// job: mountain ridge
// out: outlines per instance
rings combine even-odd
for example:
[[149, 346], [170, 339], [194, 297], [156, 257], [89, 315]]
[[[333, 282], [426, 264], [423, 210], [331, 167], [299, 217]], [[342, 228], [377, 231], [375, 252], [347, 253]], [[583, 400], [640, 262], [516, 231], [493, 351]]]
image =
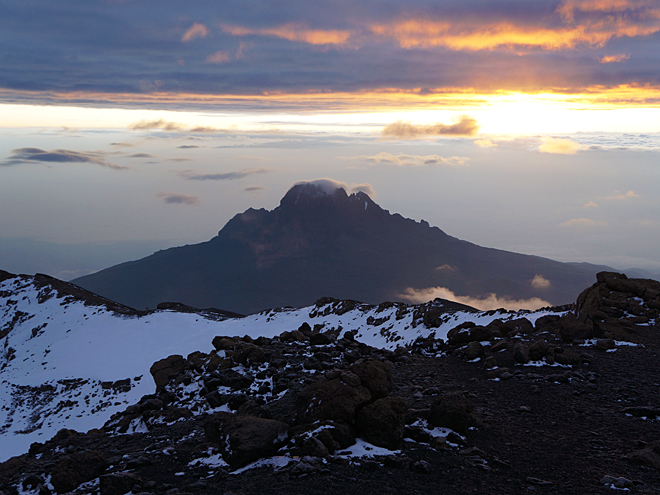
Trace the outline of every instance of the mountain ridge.
[[[482, 247], [453, 237], [423, 220], [418, 222], [382, 208], [362, 191], [348, 195], [343, 187], [332, 188], [332, 181], [295, 184], [272, 211], [251, 208], [234, 216], [210, 241], [159, 251], [143, 259], [124, 263], [72, 281], [76, 284], [137, 309], [154, 308], [161, 301], [176, 301], [195, 307], [217, 307], [243, 314], [253, 313], [267, 308], [287, 306], [303, 307], [325, 296], [377, 304], [385, 300], [404, 300], [406, 290], [420, 291], [441, 287], [463, 296], [482, 299], [493, 293], [502, 298], [518, 300], [537, 298], [552, 305], [571, 302], [598, 272], [610, 268], [596, 265], [572, 265], [538, 257]], [[547, 284], [536, 288], [531, 283], [538, 274]]]

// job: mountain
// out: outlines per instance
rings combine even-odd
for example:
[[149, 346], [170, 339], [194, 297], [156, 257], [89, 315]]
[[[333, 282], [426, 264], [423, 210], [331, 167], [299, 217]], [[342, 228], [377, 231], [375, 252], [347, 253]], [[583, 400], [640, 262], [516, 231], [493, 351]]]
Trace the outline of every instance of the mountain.
[[405, 291], [442, 287], [462, 296], [485, 297], [492, 293], [511, 299], [539, 298], [551, 304], [567, 304], [605, 268], [593, 265], [562, 263], [543, 258], [481, 247], [452, 237], [424, 221], [418, 222], [384, 210], [362, 191], [350, 195], [327, 179], [293, 186], [273, 211], [249, 209], [231, 219], [216, 237], [207, 242], [164, 250], [142, 259], [122, 264], [73, 280], [75, 284], [137, 309], [154, 308], [162, 301], [176, 301], [196, 307], [218, 307], [247, 315], [268, 308], [288, 306], [303, 307], [325, 296], [377, 304], [386, 300], [402, 300]]
[[535, 491], [568, 494], [615, 492], [656, 493], [660, 460], [657, 354], [660, 350], [660, 282], [604, 272], [568, 306], [535, 311], [482, 311], [438, 299], [422, 305], [383, 303], [377, 306], [326, 298], [305, 309], [280, 308], [241, 318], [227, 318], [216, 311], [169, 305], [172, 309], [136, 311], [50, 277], [17, 276], [0, 271], [0, 448], [0, 494], [72, 494], [277, 493], [483, 493], [505, 495]]
[[[353, 332], [358, 340], [373, 346], [392, 349], [435, 333], [442, 337], [453, 327], [468, 320], [487, 323], [497, 318], [513, 318], [510, 314], [494, 312], [482, 314], [467, 306], [440, 300], [421, 306], [392, 305], [372, 306], [354, 302], [326, 299], [309, 308], [269, 311], [242, 318], [228, 318], [226, 313], [213, 310], [199, 310], [173, 305], [168, 309], [137, 311], [98, 296], [72, 284], [43, 275], [29, 276], [11, 274], [0, 270], [0, 461], [26, 451], [32, 442], [47, 440], [63, 427], [83, 431], [100, 427], [115, 413], [153, 391], [154, 383], [149, 371], [154, 362], [173, 354], [186, 356], [194, 351], [208, 352], [213, 349], [211, 342], [216, 335], [271, 337], [299, 328], [303, 324]], [[549, 313], [542, 310], [529, 317], [533, 320]], [[431, 309], [432, 318], [427, 317], [425, 326], [424, 316]]]

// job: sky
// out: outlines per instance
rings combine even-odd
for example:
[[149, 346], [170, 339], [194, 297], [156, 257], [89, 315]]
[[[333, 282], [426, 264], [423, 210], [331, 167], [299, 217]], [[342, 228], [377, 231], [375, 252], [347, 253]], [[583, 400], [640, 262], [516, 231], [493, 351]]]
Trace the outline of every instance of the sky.
[[0, 269], [24, 273], [44, 272], [67, 280], [171, 246], [198, 243], [212, 238], [230, 218], [250, 207], [273, 209], [294, 182], [326, 177], [368, 190], [383, 208], [439, 227], [450, 235], [486, 246], [567, 261], [605, 264], [619, 269], [637, 267], [660, 272], [660, 3], [656, 0], [515, 0], [311, 2], [291, 1], [193, 2], [117, 0], [84, 1], [0, 0]]

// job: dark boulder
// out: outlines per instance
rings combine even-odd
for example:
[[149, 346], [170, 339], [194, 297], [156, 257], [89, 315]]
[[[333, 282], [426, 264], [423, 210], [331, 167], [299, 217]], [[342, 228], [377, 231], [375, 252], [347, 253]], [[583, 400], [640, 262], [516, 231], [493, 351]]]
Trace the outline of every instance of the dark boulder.
[[517, 363], [524, 364], [528, 363], [530, 360], [530, 348], [526, 345], [521, 343], [517, 343], [514, 348], [514, 353], [513, 355], [514, 359]]
[[363, 438], [372, 444], [390, 449], [396, 449], [400, 447], [404, 437], [404, 433], [406, 413], [408, 408], [405, 400], [400, 397], [389, 397], [379, 399], [372, 403], [362, 408], [357, 415], [357, 426]]
[[478, 426], [479, 422], [473, 412], [474, 406], [470, 400], [461, 392], [452, 392], [440, 396], [432, 405], [428, 420], [436, 427], [444, 427], [449, 428], [460, 434], [466, 434], [469, 428]]
[[372, 395], [367, 387], [361, 385], [355, 386], [350, 385], [338, 377], [330, 380], [323, 377], [305, 388], [299, 393], [295, 403], [296, 415], [300, 423], [311, 423], [321, 420], [340, 420], [348, 424], [353, 424], [357, 410], [372, 400]]
[[529, 359], [533, 361], [537, 361], [542, 359], [549, 354], [549, 347], [548, 343], [544, 340], [538, 340], [529, 347]]
[[534, 328], [531, 322], [526, 318], [519, 318], [505, 322], [504, 325], [508, 330], [507, 335], [513, 335], [518, 334], [527, 335], [533, 333]]
[[178, 374], [187, 369], [189, 363], [180, 355], [172, 355], [156, 362], [150, 367], [150, 372], [153, 377], [157, 387], [160, 388], [164, 387], [169, 381], [170, 377]]
[[479, 341], [474, 341], [469, 343], [466, 347], [465, 352], [465, 359], [471, 361], [480, 357], [484, 355], [484, 348]]
[[321, 333], [312, 333], [309, 338], [310, 344], [315, 346], [328, 345], [332, 343], [331, 338], [327, 334]]
[[233, 361], [237, 363], [246, 365], [254, 363], [262, 363], [266, 361], [266, 355], [263, 349], [259, 346], [252, 343], [240, 342], [234, 345]]
[[279, 421], [246, 415], [234, 415], [230, 413], [215, 413], [205, 423], [205, 433], [208, 440], [218, 445], [223, 452], [223, 458], [234, 468], [240, 468], [263, 457], [273, 456], [288, 438], [288, 425]]
[[356, 375], [360, 378], [362, 386], [367, 388], [371, 395], [372, 399], [376, 399], [386, 397], [393, 388], [393, 382], [390, 369], [391, 363], [385, 364], [374, 359], [361, 359], [350, 366], [348, 370]]
[[216, 390], [218, 386], [228, 387], [234, 389], [244, 389], [248, 387], [253, 383], [254, 379], [251, 375], [243, 375], [232, 369], [226, 369], [224, 370], [218, 371], [211, 376], [216, 380], [214, 383]]
[[100, 495], [123, 495], [130, 492], [135, 485], [142, 485], [142, 480], [137, 475], [127, 472], [119, 472], [100, 476]]
[[449, 345], [460, 345], [467, 344], [470, 340], [470, 329], [476, 326], [473, 322], [465, 322], [455, 327], [448, 332], [447, 337], [447, 341]]
[[53, 467], [51, 474], [51, 483], [58, 493], [64, 493], [72, 491], [82, 483], [86, 482], [98, 477], [104, 472], [108, 465], [106, 459], [100, 452], [94, 451], [87, 451], [89, 452], [76, 453], [66, 456]]

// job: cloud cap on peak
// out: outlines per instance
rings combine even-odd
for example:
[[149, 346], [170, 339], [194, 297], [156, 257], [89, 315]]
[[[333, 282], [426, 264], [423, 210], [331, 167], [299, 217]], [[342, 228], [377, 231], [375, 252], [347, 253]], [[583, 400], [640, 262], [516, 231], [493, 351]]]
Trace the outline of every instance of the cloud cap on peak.
[[[298, 181], [290, 188], [287, 194], [299, 186], [303, 186], [308, 193], [316, 190], [318, 195], [335, 195], [339, 189], [343, 190], [347, 194], [356, 194], [361, 192], [372, 198], [376, 196], [376, 192], [372, 185], [368, 183], [357, 184], [353, 183], [349, 184], [328, 178], [321, 178], [310, 181]], [[312, 187], [305, 187], [307, 186], [314, 186]]]

